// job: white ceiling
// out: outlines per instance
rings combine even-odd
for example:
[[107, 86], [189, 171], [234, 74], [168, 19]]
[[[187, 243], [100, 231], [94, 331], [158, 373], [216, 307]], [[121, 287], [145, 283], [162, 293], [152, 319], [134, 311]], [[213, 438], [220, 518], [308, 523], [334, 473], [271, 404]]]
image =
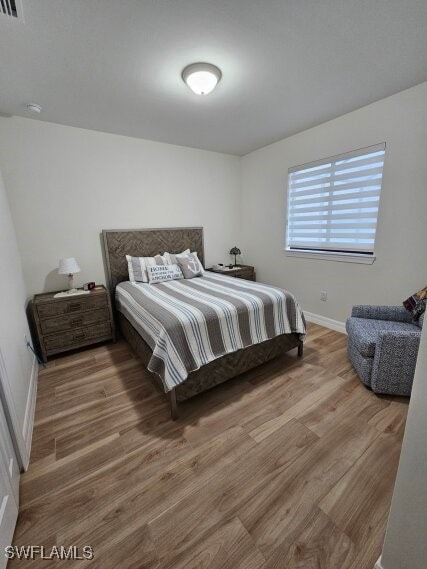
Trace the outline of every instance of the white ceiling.
[[[0, 14], [0, 113], [26, 116], [25, 103], [35, 102], [43, 106], [42, 120], [240, 155], [390, 95], [427, 79], [427, 0], [22, 0], [25, 23], [17, 22]], [[216, 91], [205, 97], [195, 96], [179, 77], [184, 66], [197, 61], [207, 61], [220, 67], [224, 76]]]

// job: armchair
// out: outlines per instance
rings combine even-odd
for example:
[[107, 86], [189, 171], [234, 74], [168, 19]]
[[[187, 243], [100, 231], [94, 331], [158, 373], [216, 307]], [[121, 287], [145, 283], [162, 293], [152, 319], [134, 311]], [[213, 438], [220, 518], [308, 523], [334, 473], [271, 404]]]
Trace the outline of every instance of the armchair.
[[346, 326], [348, 337], [348, 355], [362, 382], [375, 392], [398, 395], [410, 395], [411, 391], [423, 321], [423, 315], [418, 322], [414, 322], [404, 307], [396, 306], [369, 306], [359, 305], [353, 307], [351, 317], [347, 319]]

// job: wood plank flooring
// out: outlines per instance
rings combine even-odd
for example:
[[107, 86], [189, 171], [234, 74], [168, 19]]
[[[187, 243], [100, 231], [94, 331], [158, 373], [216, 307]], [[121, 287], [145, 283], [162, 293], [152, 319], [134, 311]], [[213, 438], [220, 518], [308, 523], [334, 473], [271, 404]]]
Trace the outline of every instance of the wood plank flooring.
[[376, 396], [359, 382], [346, 355], [346, 336], [311, 323], [302, 361], [292, 352], [180, 405], [180, 421], [171, 422], [165, 398], [155, 390], [146, 372], [123, 341], [55, 359], [40, 373], [31, 466], [21, 479], [21, 507], [13, 544], [17, 545], [72, 546], [92, 545], [95, 557], [92, 561], [11, 560], [9, 567], [65, 567], [167, 569], [372, 569], [381, 549], [402, 440], [408, 400]]

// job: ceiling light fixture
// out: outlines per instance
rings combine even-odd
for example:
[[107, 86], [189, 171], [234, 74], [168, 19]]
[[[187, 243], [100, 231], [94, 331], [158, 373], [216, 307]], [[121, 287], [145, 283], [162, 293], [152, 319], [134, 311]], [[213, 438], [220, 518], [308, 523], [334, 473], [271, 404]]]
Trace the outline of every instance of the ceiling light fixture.
[[42, 108], [41, 106], [37, 104], [31, 103], [32, 104], [27, 104], [25, 108], [26, 108], [27, 112], [36, 113], [36, 114], [40, 114], [42, 110]]
[[182, 70], [182, 79], [190, 88], [193, 92], [199, 95], [206, 95], [212, 91], [220, 80], [222, 76], [221, 70], [213, 64], [199, 62], [189, 65]]

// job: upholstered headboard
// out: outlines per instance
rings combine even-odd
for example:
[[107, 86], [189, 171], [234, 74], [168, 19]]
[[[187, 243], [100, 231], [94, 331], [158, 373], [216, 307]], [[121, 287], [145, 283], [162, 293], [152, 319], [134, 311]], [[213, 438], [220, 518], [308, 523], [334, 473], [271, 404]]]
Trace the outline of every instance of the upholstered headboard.
[[128, 270], [125, 255], [138, 256], [154, 256], [158, 254], [162, 254], [166, 251], [173, 253], [179, 253], [188, 248], [192, 251], [196, 251], [204, 266], [204, 259], [203, 228], [199, 227], [192, 228], [169, 228], [126, 230], [102, 230], [102, 239], [107, 282], [107, 286], [112, 293], [120, 282], [128, 280]]

